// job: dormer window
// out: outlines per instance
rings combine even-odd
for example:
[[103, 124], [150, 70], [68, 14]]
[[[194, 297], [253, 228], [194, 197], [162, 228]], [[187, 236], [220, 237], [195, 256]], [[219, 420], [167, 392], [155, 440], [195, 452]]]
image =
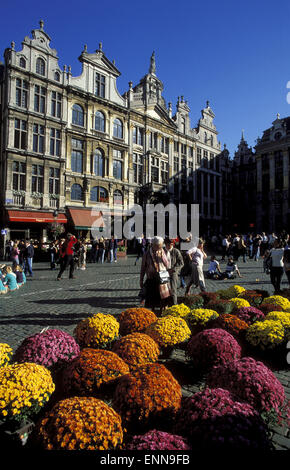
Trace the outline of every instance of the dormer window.
[[54, 80], [60, 82], [60, 73], [57, 71], [55, 71], [54, 76]]
[[43, 76], [45, 75], [45, 62], [42, 58], [38, 58], [36, 62], [36, 73]]
[[26, 67], [26, 61], [22, 56], [19, 61], [19, 66], [25, 69]]
[[105, 83], [106, 79], [105, 76], [98, 73], [96, 73], [96, 81], [95, 83], [96, 87], [95, 92], [96, 96], [98, 96], [102, 98], [105, 98]]

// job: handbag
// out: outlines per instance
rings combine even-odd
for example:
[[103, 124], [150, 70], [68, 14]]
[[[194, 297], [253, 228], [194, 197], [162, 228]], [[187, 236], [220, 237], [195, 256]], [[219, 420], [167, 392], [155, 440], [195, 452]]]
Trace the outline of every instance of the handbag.
[[160, 271], [156, 274], [158, 274], [158, 279], [160, 284], [164, 284], [170, 282], [170, 276], [167, 270], [165, 271]]

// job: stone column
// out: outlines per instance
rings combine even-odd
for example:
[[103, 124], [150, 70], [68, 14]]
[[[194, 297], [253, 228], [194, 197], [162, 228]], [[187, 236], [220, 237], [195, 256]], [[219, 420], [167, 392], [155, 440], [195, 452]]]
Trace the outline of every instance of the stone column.
[[288, 149], [284, 150], [283, 151], [283, 201], [282, 212], [283, 222], [283, 226], [286, 227], [287, 225], [288, 215], [289, 205], [288, 201], [289, 201], [288, 197], [289, 185], [289, 153]]

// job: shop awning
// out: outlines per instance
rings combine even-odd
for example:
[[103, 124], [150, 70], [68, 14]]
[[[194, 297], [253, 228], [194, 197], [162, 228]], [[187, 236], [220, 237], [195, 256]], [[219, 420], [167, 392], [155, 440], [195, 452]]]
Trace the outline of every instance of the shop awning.
[[8, 210], [8, 216], [10, 222], [17, 222], [40, 223], [67, 223], [67, 217], [63, 214], [58, 214], [57, 219], [52, 212], [27, 211], [15, 210]]
[[101, 212], [96, 212], [91, 210], [79, 209], [75, 209], [69, 208], [70, 214], [76, 230], [90, 230], [93, 228], [99, 228], [105, 226], [103, 218]]

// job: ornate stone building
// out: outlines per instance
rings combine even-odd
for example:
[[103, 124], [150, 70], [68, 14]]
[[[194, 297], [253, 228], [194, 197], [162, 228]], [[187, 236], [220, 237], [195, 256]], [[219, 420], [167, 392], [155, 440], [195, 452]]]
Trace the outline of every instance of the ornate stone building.
[[264, 131], [262, 137], [258, 139], [256, 147], [257, 183], [257, 204], [256, 209], [257, 227], [258, 231], [279, 231], [283, 229], [289, 230], [290, 224], [290, 196], [289, 179], [290, 175], [289, 170], [290, 132], [290, 117], [282, 118], [278, 114], [271, 127]]
[[[182, 96], [178, 98], [175, 114], [171, 102], [167, 105], [162, 95], [163, 84], [156, 74], [155, 53], [151, 58], [148, 72], [135, 86], [129, 81], [129, 89], [121, 96], [116, 84], [120, 73], [115, 64], [106, 57], [101, 44], [95, 52], [89, 53], [86, 45], [79, 58], [83, 68], [80, 76], [74, 77], [70, 66], [59, 67], [57, 51], [50, 47], [50, 39], [41, 20], [39, 28], [32, 31], [32, 36], [24, 39], [21, 50], [17, 51], [13, 42], [4, 52], [4, 64], [0, 65], [1, 133], [0, 140], [1, 216], [1, 228], [8, 228], [11, 238], [50, 236], [50, 229], [58, 223], [63, 223], [76, 232], [88, 235], [92, 224], [101, 225], [104, 213], [110, 213], [113, 206], [124, 210], [135, 203], [158, 202], [200, 203], [201, 232], [222, 231], [224, 218], [229, 217], [229, 182], [230, 163], [227, 149], [222, 150], [213, 121], [215, 116], [207, 101], [196, 127], [191, 128], [188, 103]], [[97, 203], [99, 213], [92, 215]]]

